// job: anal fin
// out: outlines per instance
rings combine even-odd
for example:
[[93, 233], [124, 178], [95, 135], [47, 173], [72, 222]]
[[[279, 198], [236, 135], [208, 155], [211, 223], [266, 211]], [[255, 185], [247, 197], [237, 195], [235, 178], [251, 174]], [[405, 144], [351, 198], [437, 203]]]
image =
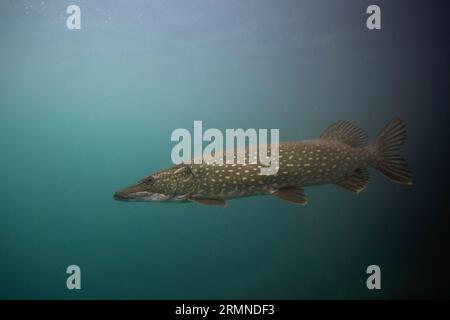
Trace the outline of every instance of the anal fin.
[[362, 167], [357, 169], [352, 174], [339, 181], [333, 183], [347, 190], [352, 192], [357, 193], [361, 192], [367, 185], [370, 177], [368, 169], [366, 167]]
[[205, 205], [211, 205], [222, 206], [226, 206], [226, 202], [224, 199], [216, 198], [210, 198], [192, 197], [192, 196], [187, 199], [190, 201], [198, 203]]
[[273, 195], [283, 200], [293, 203], [297, 204], [306, 205], [307, 203], [307, 197], [302, 186], [288, 186], [290, 187], [286, 187], [279, 189], [273, 193]]

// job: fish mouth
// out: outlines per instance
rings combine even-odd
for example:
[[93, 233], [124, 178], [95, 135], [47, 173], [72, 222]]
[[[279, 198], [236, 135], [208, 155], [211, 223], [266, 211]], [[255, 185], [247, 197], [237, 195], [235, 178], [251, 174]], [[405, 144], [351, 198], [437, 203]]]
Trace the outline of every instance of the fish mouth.
[[130, 201], [134, 200], [134, 196], [133, 198], [132, 194], [120, 191], [118, 191], [114, 193], [113, 197], [115, 200], [122, 201]]
[[154, 202], [161, 201], [166, 201], [170, 199], [170, 196], [164, 195], [165, 194], [153, 193], [144, 191], [136, 192], [126, 192], [122, 190], [118, 190], [120, 191], [115, 192], [113, 196], [114, 199], [120, 201], [150, 201]]

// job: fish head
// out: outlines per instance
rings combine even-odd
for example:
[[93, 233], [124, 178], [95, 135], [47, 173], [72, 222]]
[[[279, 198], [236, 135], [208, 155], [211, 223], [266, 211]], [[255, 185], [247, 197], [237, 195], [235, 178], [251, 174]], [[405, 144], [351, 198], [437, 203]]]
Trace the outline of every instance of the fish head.
[[185, 201], [189, 194], [196, 190], [195, 189], [197, 184], [191, 168], [189, 165], [181, 164], [159, 172], [150, 175], [140, 180], [132, 185], [115, 192], [114, 197], [116, 200], [127, 201], [153, 201], [157, 202], [164, 201]]

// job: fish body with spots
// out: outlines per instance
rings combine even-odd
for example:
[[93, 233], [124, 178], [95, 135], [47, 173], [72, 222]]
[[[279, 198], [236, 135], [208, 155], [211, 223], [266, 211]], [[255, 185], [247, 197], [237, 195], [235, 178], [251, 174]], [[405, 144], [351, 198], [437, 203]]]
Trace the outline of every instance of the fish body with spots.
[[292, 203], [305, 205], [308, 201], [303, 187], [313, 185], [334, 184], [352, 192], [359, 193], [365, 188], [369, 180], [368, 166], [373, 166], [393, 181], [405, 185], [412, 184], [411, 173], [405, 161], [401, 158], [399, 150], [406, 137], [405, 125], [400, 119], [393, 119], [371, 143], [367, 144], [367, 136], [365, 132], [347, 121], [338, 121], [326, 129], [318, 139], [279, 143], [279, 159], [275, 165], [278, 170], [272, 175], [261, 175], [262, 164], [257, 160], [257, 148], [247, 147], [245, 151], [246, 164], [226, 163], [225, 154], [221, 163], [213, 162], [206, 159], [199, 163], [180, 164], [148, 176], [134, 184], [115, 193], [116, 200], [135, 201], [190, 201], [208, 205], [224, 205], [227, 199], [240, 197], [270, 195]]

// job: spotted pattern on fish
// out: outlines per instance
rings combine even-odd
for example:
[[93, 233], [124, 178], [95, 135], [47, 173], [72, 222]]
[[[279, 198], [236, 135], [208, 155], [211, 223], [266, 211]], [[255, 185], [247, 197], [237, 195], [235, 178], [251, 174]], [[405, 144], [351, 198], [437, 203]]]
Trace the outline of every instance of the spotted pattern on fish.
[[262, 194], [271, 194], [280, 188], [292, 185], [302, 185], [302, 186], [331, 183], [347, 176], [360, 167], [367, 166], [374, 157], [374, 153], [361, 148], [353, 148], [343, 143], [336, 141], [318, 140], [282, 143], [279, 147], [279, 168], [277, 173], [273, 175], [261, 175], [260, 171], [263, 164], [248, 164], [244, 165], [234, 164], [197, 164], [189, 165], [198, 182], [198, 189], [192, 195], [196, 196], [230, 198]]
[[[279, 143], [279, 162], [272, 164], [278, 169], [275, 175], [261, 175], [261, 169], [264, 165], [258, 159], [257, 149], [253, 147], [246, 147], [245, 152], [247, 162], [243, 164], [214, 163], [211, 159], [205, 158], [199, 165], [194, 162], [174, 166], [146, 177], [137, 183], [116, 193], [115, 198], [119, 200], [167, 201], [191, 201], [211, 205], [224, 205], [226, 199], [262, 195], [272, 195], [293, 203], [306, 204], [307, 200], [303, 187], [312, 185], [335, 184], [353, 192], [360, 193], [366, 186], [369, 180], [368, 165], [376, 168], [393, 181], [406, 185], [412, 184], [411, 174], [406, 163], [400, 156], [399, 149], [405, 140], [406, 132], [404, 123], [398, 119], [394, 119], [384, 128], [373, 142], [366, 145], [367, 136], [364, 131], [346, 121], [338, 121], [325, 130], [319, 139]], [[221, 159], [226, 160], [226, 155], [220, 155]], [[237, 151], [233, 153], [235, 160]], [[270, 156], [270, 145], [268, 149]]]

